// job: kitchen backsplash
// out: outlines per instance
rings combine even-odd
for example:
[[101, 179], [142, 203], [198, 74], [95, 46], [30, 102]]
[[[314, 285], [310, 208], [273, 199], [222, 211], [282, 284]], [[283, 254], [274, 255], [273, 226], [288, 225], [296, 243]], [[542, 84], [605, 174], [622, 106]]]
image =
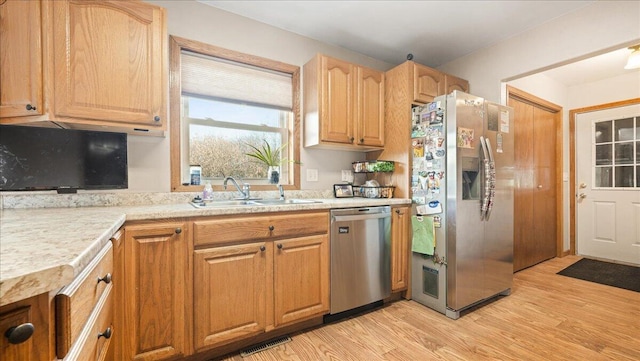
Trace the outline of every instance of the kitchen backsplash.
[[[203, 196], [201, 192], [149, 193], [130, 193], [126, 192], [110, 193], [91, 193], [61, 194], [45, 192], [31, 192], [29, 193], [14, 193], [0, 194], [0, 209], [33, 208], [59, 208], [82, 207], [125, 206], [155, 205], [164, 204], [187, 203], [197, 195]], [[285, 191], [286, 198], [308, 198], [317, 199], [333, 197], [333, 190], [301, 190], [299, 191]], [[251, 196], [266, 199], [271, 199], [280, 197], [278, 191], [254, 191]], [[232, 199], [238, 196], [238, 192], [214, 192], [213, 199], [218, 200]]]

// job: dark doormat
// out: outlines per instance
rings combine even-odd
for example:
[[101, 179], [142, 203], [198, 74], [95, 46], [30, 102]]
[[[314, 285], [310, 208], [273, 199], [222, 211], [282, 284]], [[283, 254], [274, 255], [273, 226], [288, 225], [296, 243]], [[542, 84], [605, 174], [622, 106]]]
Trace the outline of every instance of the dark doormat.
[[640, 267], [631, 266], [583, 258], [575, 263], [557, 273], [557, 274], [620, 288], [640, 292]]

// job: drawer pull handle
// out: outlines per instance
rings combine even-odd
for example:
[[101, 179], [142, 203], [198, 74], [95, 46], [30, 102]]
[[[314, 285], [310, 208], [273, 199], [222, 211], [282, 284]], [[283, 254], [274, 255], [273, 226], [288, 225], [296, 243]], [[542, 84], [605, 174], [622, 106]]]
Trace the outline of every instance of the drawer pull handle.
[[156, 115], [156, 117], [155, 115], [153, 119], [155, 122], [159, 122], [161, 120], [160, 116]]
[[264, 252], [266, 249], [267, 248], [263, 245], [264, 246], [260, 246], [260, 251]]
[[104, 337], [106, 339], [110, 339], [112, 335], [112, 331], [111, 327], [109, 327], [103, 332], [98, 334], [98, 340], [100, 337]]
[[270, 225], [269, 228], [270, 231], [272, 231], [276, 228], [272, 225]]
[[32, 110], [34, 111], [38, 109], [36, 107], [31, 105], [32, 104], [27, 104], [26, 106], [26, 110], [30, 111]]
[[111, 283], [112, 279], [112, 275], [109, 273], [107, 273], [104, 277], [100, 278], [99, 276], [97, 280], [98, 283], [102, 282], [106, 282], [104, 283], [107, 284]]
[[179, 227], [175, 229], [175, 233], [178, 234], [180, 234], [182, 231], [183, 230]]
[[284, 248], [283, 247], [283, 245], [281, 244], [277, 244], [277, 248], [280, 249]]
[[28, 340], [33, 334], [35, 330], [33, 323], [23, 323], [23, 324], [9, 328], [5, 333], [5, 336], [10, 344], [19, 344], [24, 342]]

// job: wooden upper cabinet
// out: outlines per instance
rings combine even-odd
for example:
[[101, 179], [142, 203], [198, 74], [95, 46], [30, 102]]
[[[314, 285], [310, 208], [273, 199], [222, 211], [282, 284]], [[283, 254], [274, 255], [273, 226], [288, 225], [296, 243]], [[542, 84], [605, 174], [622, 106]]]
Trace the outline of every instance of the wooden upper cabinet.
[[446, 94], [444, 91], [445, 88], [444, 81], [445, 83], [444, 74], [434, 69], [415, 63], [413, 63], [413, 73], [414, 95], [414, 101], [424, 103], [429, 103], [438, 95]]
[[324, 141], [349, 144], [353, 143], [354, 139], [353, 129], [355, 119], [356, 105], [354, 101], [355, 87], [355, 70], [353, 65], [347, 62], [336, 59], [323, 56], [321, 60], [321, 91], [320, 96], [322, 97], [321, 132], [321, 136]]
[[352, 150], [371, 150], [380, 149], [384, 144], [384, 73], [317, 53], [304, 67], [304, 118], [305, 146], [320, 146], [328, 148]]
[[384, 73], [373, 69], [362, 67], [357, 67], [358, 83], [358, 120], [356, 123], [356, 138], [359, 145], [377, 146], [380, 147], [384, 146]]
[[0, 1], [0, 23], [2, 27], [0, 34], [0, 43], [2, 47], [0, 54], [0, 118], [35, 116], [42, 115], [44, 110], [43, 95], [43, 75], [42, 66], [43, 62], [42, 39], [43, 30], [42, 23], [42, 10], [40, 1], [9, 0], [5, 2]]
[[445, 73], [445, 94], [448, 94], [456, 90], [469, 93], [469, 85], [468, 81]]
[[166, 78], [165, 74], [166, 54], [166, 25], [164, 9], [139, 1], [68, 1], [53, 1], [53, 59], [55, 66], [54, 94], [54, 117], [63, 122], [102, 125], [123, 125], [128, 128], [139, 126], [149, 130], [166, 129]]

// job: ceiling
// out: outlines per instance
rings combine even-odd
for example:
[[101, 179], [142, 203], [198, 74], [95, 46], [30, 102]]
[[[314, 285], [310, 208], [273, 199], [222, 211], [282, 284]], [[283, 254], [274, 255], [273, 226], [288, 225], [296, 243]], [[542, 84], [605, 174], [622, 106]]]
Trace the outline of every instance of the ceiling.
[[[409, 54], [413, 54], [413, 60], [424, 65], [435, 67], [517, 35], [551, 20], [589, 5], [595, 0], [545, 1], [520, 1], [514, 0], [484, 1], [329, 1], [298, 0], [294, 1], [212, 1], [198, 0], [202, 3], [320, 41], [342, 47], [395, 65], [404, 62]], [[555, 69], [545, 74], [569, 86], [623, 74], [628, 50], [622, 49], [613, 53]]]

